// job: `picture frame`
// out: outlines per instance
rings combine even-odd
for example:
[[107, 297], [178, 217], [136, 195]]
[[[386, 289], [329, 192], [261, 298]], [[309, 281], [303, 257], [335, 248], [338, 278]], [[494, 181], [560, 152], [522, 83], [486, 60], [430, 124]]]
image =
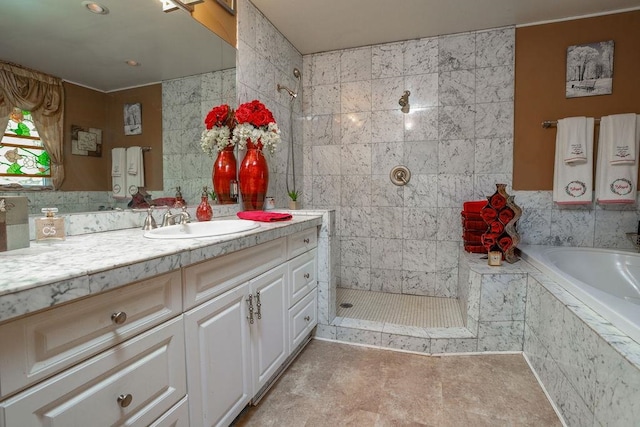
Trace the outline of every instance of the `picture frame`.
[[237, 14], [236, 13], [236, 0], [216, 0], [216, 2], [220, 5], [228, 12], [233, 15]]
[[142, 134], [142, 120], [141, 103], [126, 103], [123, 108], [124, 118], [124, 134], [128, 136], [129, 135], [137, 135]]
[[614, 40], [605, 41], [571, 46], [567, 47], [566, 70], [566, 98], [571, 98], [612, 94], [613, 73], [614, 59]]

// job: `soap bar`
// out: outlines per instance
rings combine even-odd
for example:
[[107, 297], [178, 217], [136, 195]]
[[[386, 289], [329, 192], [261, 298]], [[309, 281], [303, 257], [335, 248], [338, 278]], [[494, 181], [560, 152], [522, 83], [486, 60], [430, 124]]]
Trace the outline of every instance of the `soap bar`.
[[11, 196], [2, 196], [0, 199], [0, 251], [6, 251], [29, 247], [28, 200], [26, 197]]

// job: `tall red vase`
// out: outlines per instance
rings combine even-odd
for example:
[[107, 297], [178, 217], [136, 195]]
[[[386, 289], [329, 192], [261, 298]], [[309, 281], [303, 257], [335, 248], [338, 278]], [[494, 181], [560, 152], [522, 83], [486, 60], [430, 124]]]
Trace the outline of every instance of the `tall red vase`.
[[239, 171], [239, 188], [242, 198], [243, 210], [262, 210], [268, 186], [269, 176], [268, 165], [263, 153], [261, 143], [255, 144], [248, 140], [246, 153], [244, 158], [241, 163]]
[[232, 204], [236, 202], [236, 199], [231, 197], [230, 187], [231, 181], [236, 179], [236, 172], [237, 164], [232, 145], [219, 152], [213, 166], [212, 175], [213, 187], [219, 204]]

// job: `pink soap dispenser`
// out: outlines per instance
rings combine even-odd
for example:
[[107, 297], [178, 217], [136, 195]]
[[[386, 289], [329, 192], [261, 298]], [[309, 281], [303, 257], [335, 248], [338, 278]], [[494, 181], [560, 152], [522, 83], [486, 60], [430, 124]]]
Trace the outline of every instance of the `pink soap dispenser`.
[[211, 205], [209, 204], [207, 188], [206, 185], [203, 189], [201, 198], [201, 202], [196, 210], [196, 217], [199, 222], [205, 221], [210, 221], [213, 216], [213, 211]]

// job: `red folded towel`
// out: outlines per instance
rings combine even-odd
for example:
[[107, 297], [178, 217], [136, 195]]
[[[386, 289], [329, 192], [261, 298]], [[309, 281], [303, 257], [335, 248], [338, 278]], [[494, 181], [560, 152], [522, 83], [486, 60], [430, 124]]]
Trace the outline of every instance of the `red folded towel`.
[[467, 221], [463, 221], [462, 225], [464, 230], [469, 231], [477, 231], [486, 232], [488, 228], [488, 224], [483, 221], [473, 221], [465, 220]]
[[463, 210], [466, 212], [472, 212], [476, 213], [480, 211], [483, 207], [487, 205], [487, 200], [480, 200], [478, 201], [468, 201], [463, 203]]
[[462, 215], [463, 219], [472, 220], [482, 220], [480, 213], [474, 212], [461, 211], [461, 217]]
[[480, 213], [484, 221], [488, 224], [490, 223], [498, 217], [498, 213], [497, 210], [489, 206], [487, 206], [482, 209]]
[[505, 225], [514, 218], [515, 214], [510, 208], [506, 208], [500, 211], [498, 216], [500, 221]]
[[464, 247], [465, 251], [471, 253], [487, 253], [487, 249], [485, 247], [476, 245], [469, 244], [465, 244]]
[[269, 212], [265, 211], [255, 210], [257, 211], [242, 211], [237, 213], [237, 216], [241, 219], [258, 221], [265, 222], [269, 222], [284, 221], [292, 219], [292, 215], [288, 213]]

